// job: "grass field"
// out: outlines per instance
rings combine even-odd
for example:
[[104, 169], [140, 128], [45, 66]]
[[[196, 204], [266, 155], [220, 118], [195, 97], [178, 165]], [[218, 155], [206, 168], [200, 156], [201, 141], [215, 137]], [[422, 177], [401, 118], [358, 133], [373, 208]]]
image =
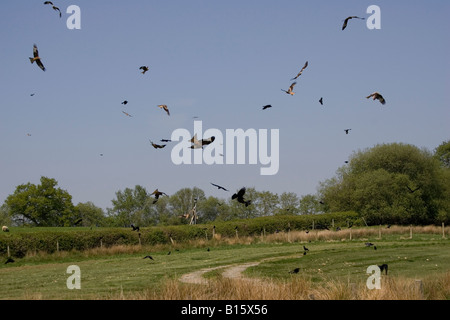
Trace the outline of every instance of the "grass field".
[[[414, 230], [414, 235], [410, 239], [409, 228], [397, 228], [384, 233], [380, 240], [378, 228], [364, 228], [352, 230], [352, 241], [348, 236], [348, 231], [337, 232], [321, 231], [307, 235], [303, 232], [295, 232], [274, 234], [261, 238], [252, 238], [200, 240], [172, 245], [138, 246], [120, 246], [79, 251], [62, 251], [53, 254], [41, 253], [30, 253], [13, 263], [0, 265], [0, 299], [48, 299], [52, 300], [75, 299], [297, 299], [309, 298], [312, 292], [316, 298], [331, 299], [346, 299], [356, 297], [349, 294], [351, 288], [358, 290], [360, 299], [375, 299], [380, 297], [371, 296], [365, 286], [368, 276], [365, 271], [369, 265], [389, 264], [388, 276], [382, 276], [383, 286], [395, 286], [401, 293], [384, 297], [394, 299], [401, 297], [414, 299], [418, 296], [407, 292], [417, 278], [422, 280], [425, 288], [422, 297], [426, 299], [450, 299], [450, 239], [443, 239], [439, 228]], [[250, 284], [223, 278], [220, 269], [204, 274], [212, 282], [206, 286], [180, 283], [179, 279], [183, 274], [209, 267], [218, 267], [257, 261], [261, 263], [244, 271], [245, 276], [249, 278], [262, 279], [263, 287], [260, 281]], [[81, 271], [81, 290], [68, 290], [66, 283], [69, 276], [66, 272], [69, 265], [78, 265]], [[368, 241], [374, 243], [377, 249], [363, 245]], [[303, 244], [311, 251], [303, 256]], [[295, 268], [301, 268], [298, 274], [288, 273]], [[150, 254], [155, 260], [142, 259]], [[262, 261], [269, 258], [274, 260]]]

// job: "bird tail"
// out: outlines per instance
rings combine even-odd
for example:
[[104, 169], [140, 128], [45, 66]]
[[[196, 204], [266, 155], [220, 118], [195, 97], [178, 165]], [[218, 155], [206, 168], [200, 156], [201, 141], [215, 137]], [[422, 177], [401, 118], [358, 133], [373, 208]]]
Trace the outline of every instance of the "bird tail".
[[29, 57], [31, 64], [33, 64], [35, 60], [34, 59], [34, 58]]

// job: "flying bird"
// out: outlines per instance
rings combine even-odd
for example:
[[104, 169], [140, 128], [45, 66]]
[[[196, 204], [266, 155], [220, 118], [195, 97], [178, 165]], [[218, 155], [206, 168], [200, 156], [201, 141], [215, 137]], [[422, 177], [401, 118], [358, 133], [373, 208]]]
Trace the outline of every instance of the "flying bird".
[[134, 226], [132, 223], [131, 225], [132, 231], [136, 231], [139, 232], [140, 231], [140, 227], [138, 226]]
[[168, 105], [158, 105], [158, 107], [162, 109], [166, 112], [168, 116], [170, 116], [170, 112], [167, 106]]
[[321, 97], [319, 101], [320, 104], [323, 105], [323, 97]]
[[305, 252], [308, 251], [310, 250], [304, 246], [303, 247]]
[[121, 112], [124, 113], [126, 116], [131, 117], [133, 116], [124, 111]]
[[159, 141], [163, 142], [167, 142], [165, 143], [172, 142], [172, 140], [168, 139], [162, 139]]
[[213, 136], [207, 139], [198, 140], [197, 135], [196, 133], [193, 138], [189, 141], [193, 144], [190, 148], [193, 149], [199, 149], [210, 144], [215, 141], [215, 136]]
[[156, 144], [150, 140], [150, 141], [152, 145], [155, 149], [161, 149], [166, 147], [166, 145], [162, 145]]
[[303, 67], [297, 75], [297, 76], [291, 79], [291, 81], [296, 80], [303, 72], [308, 66], [308, 61], [306, 61], [305, 65]]
[[406, 186], [410, 193], [413, 193], [417, 191], [421, 188], [420, 186], [414, 189], [412, 189], [408, 186]]
[[376, 92], [375, 92], [370, 95], [366, 97], [368, 99], [373, 98], [373, 100], [379, 100], [379, 101], [382, 105], [386, 104], [386, 100], [384, 98], [380, 93]]
[[143, 70], [142, 73], [143, 74], [145, 74], [148, 70], [149, 72], [149, 67], [147, 66], [142, 66], [138, 69]]
[[351, 129], [346, 129], [344, 130], [347, 135], [348, 135], [350, 130], [353, 130]]
[[229, 192], [227, 191], [230, 191], [225, 188], [216, 184], [211, 183], [212, 186], [213, 184], [213, 186], [218, 188], [219, 190], [223, 189], [222, 190]]
[[237, 193], [233, 194], [232, 199], [233, 200], [237, 199], [238, 202], [243, 204], [247, 207], [251, 204], [251, 200], [246, 201], [244, 198], [245, 192], [246, 192], [246, 188], [244, 187], [245, 188], [241, 188]]
[[272, 105], [266, 105], [264, 106], [263, 106], [262, 110], [265, 110], [269, 108], [272, 108]]
[[5, 264], [12, 263], [16, 262], [15, 261], [15, 260], [9, 257], [6, 261]]
[[347, 17], [344, 21], [344, 23], [342, 27], [342, 30], [345, 30], [348, 24], [348, 21], [351, 19], [358, 19], [365, 20], [365, 18], [361, 18], [356, 16], [351, 16]]
[[293, 89], [296, 84], [296, 82], [292, 83], [288, 90], [286, 90], [280, 89], [284, 92], [291, 95], [292, 96], [296, 93], [292, 91], [294, 90]]
[[34, 62], [44, 71], [46, 71], [46, 69], [43, 64], [39, 55], [38, 49], [36, 44], [34, 44], [33, 47], [33, 58], [29, 58], [31, 63], [33, 64]]
[[158, 201], [160, 196], [165, 195], [167, 196], [167, 194], [163, 192], [161, 192], [157, 189], [151, 194], [149, 195], [153, 195], [155, 196], [155, 200], [153, 201], [153, 205], [154, 204]]
[[154, 261], [153, 257], [149, 255], [143, 258], [144, 259], [150, 259]]
[[127, 105], [128, 103], [128, 101], [126, 100], [124, 101], [120, 104]]
[[53, 9], [54, 10], [59, 12], [60, 19], [62, 16], [62, 14], [59, 8], [54, 5], [51, 1], [46, 1], [45, 0], [44, 5], [51, 5]]

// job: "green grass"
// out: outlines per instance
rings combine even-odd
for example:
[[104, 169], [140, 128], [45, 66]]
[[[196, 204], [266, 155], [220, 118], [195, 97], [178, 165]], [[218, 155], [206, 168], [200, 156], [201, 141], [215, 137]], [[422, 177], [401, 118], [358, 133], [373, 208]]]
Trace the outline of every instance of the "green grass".
[[[122, 251], [78, 252], [61, 252], [53, 254], [28, 255], [22, 259], [17, 259], [14, 264], [0, 264], [1, 299], [106, 299], [123, 294], [141, 292], [149, 288], [158, 289], [167, 279], [176, 279], [186, 273], [205, 268], [257, 261], [278, 256], [278, 260], [263, 263], [246, 271], [246, 276], [287, 280], [295, 276], [306, 277], [319, 285], [331, 279], [337, 279], [357, 283], [367, 280], [366, 270], [369, 265], [388, 263], [390, 276], [401, 276], [416, 279], [423, 279], [450, 271], [450, 240], [441, 238], [439, 234], [414, 234], [413, 240], [401, 235], [385, 235], [381, 241], [375, 237], [366, 239], [301, 242], [288, 243], [284, 242], [241, 244], [228, 244], [211, 241], [192, 247], [186, 244], [178, 244], [179, 252], [169, 245], [133, 247]], [[81, 290], [68, 290], [65, 282], [69, 276], [66, 272], [68, 265], [78, 265], [81, 270]], [[363, 246], [366, 241], [376, 243], [377, 250]], [[206, 275], [210, 278], [220, 277], [220, 272], [216, 270]], [[288, 272], [299, 266], [301, 273], [293, 276]], [[311, 250], [307, 255], [303, 256], [303, 244]], [[152, 255], [155, 261], [142, 258], [148, 254]], [[167, 255], [170, 249], [172, 254]]]

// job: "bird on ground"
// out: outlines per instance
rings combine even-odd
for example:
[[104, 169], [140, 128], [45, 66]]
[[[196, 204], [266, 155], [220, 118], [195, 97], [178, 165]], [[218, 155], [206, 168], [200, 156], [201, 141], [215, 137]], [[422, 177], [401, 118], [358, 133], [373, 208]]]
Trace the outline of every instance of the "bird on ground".
[[390, 228], [392, 226], [389, 224], [388, 223], [387, 228]]
[[126, 100], [124, 101], [120, 104], [127, 105], [128, 103], [128, 101]]
[[345, 132], [348, 136], [349, 132], [349, 131], [353, 130], [351, 129], [344, 129]]
[[219, 185], [212, 183], [210, 184], [213, 185], [213, 186], [218, 188], [219, 190], [223, 189], [222, 190], [229, 192], [227, 191], [230, 191], [225, 188]]
[[152, 145], [155, 149], [161, 149], [166, 147], [166, 145], [162, 145], [156, 144], [150, 140], [149, 140]]
[[303, 67], [297, 75], [297, 76], [291, 79], [291, 81], [296, 80], [303, 72], [308, 66], [308, 61], [306, 61], [305, 65]]
[[162, 109], [166, 112], [168, 116], [170, 116], [170, 112], [167, 105], [158, 105], [158, 107]]
[[124, 111], [122, 111], [122, 113], [129, 117], [131, 117], [133, 116]]
[[251, 204], [251, 200], [246, 201], [244, 198], [245, 192], [246, 192], [246, 188], [244, 187], [245, 188], [241, 188], [237, 193], [233, 194], [232, 199], [233, 200], [237, 199], [238, 202], [243, 204], [247, 207]]
[[154, 260], [152, 256], [149, 255], [143, 258], [144, 259], [149, 259]]
[[154, 204], [158, 201], [160, 196], [165, 195], [167, 196], [167, 194], [163, 192], [161, 192], [157, 189], [151, 194], [149, 195], [153, 195], [155, 196], [155, 200], [153, 201], [153, 205]]
[[171, 251], [170, 250], [167, 254], [167, 255], [171, 255]]
[[38, 49], [36, 44], [34, 44], [33, 47], [33, 58], [29, 57], [30, 62], [33, 64], [34, 62], [44, 71], [46, 71], [46, 69], [43, 64], [39, 55]]
[[321, 97], [319, 101], [320, 104], [323, 105], [323, 97]]
[[387, 104], [386, 103], [386, 100], [384, 98], [380, 93], [376, 92], [375, 92], [370, 95], [366, 97], [368, 99], [373, 98], [373, 100], [379, 100], [379, 102], [383, 105]]
[[54, 5], [51, 1], [46, 1], [45, 0], [44, 5], [51, 5], [53, 9], [54, 10], [59, 12], [60, 19], [62, 16], [62, 14], [59, 8]]
[[293, 91], [293, 90], [295, 86], [297, 83], [298, 82], [293, 82], [295, 83], [292, 83], [288, 90], [286, 90], [280, 89], [284, 92], [291, 95], [292, 96], [296, 93], [294, 92]]
[[304, 246], [303, 247], [305, 252], [308, 251], [310, 250]]
[[344, 23], [342, 27], [342, 30], [345, 30], [348, 24], [348, 21], [352, 19], [358, 19], [365, 20], [365, 18], [363, 18], [356, 16], [351, 16], [347, 17], [344, 21]]
[[207, 251], [208, 252], [210, 252], [210, 248], [208, 246]]
[[378, 268], [379, 266], [381, 272], [385, 271], [386, 276], [388, 272], [388, 265], [386, 264], [381, 264], [383, 265], [378, 265]]
[[138, 226], [134, 226], [132, 223], [131, 225], [132, 231], [136, 231], [139, 232], [140, 231], [140, 227]]
[[5, 264], [12, 263], [16, 262], [15, 261], [15, 260], [9, 257], [6, 261]]
[[142, 73], [143, 74], [145, 74], [148, 70], [149, 72], [149, 67], [147, 66], [142, 66], [138, 69], [143, 70]]
[[272, 108], [272, 105], [266, 105], [264, 106], [263, 106], [262, 110], [265, 110], [269, 108]]
[[291, 274], [298, 274], [300, 270], [300, 268], [296, 268], [293, 270], [288, 272]]

